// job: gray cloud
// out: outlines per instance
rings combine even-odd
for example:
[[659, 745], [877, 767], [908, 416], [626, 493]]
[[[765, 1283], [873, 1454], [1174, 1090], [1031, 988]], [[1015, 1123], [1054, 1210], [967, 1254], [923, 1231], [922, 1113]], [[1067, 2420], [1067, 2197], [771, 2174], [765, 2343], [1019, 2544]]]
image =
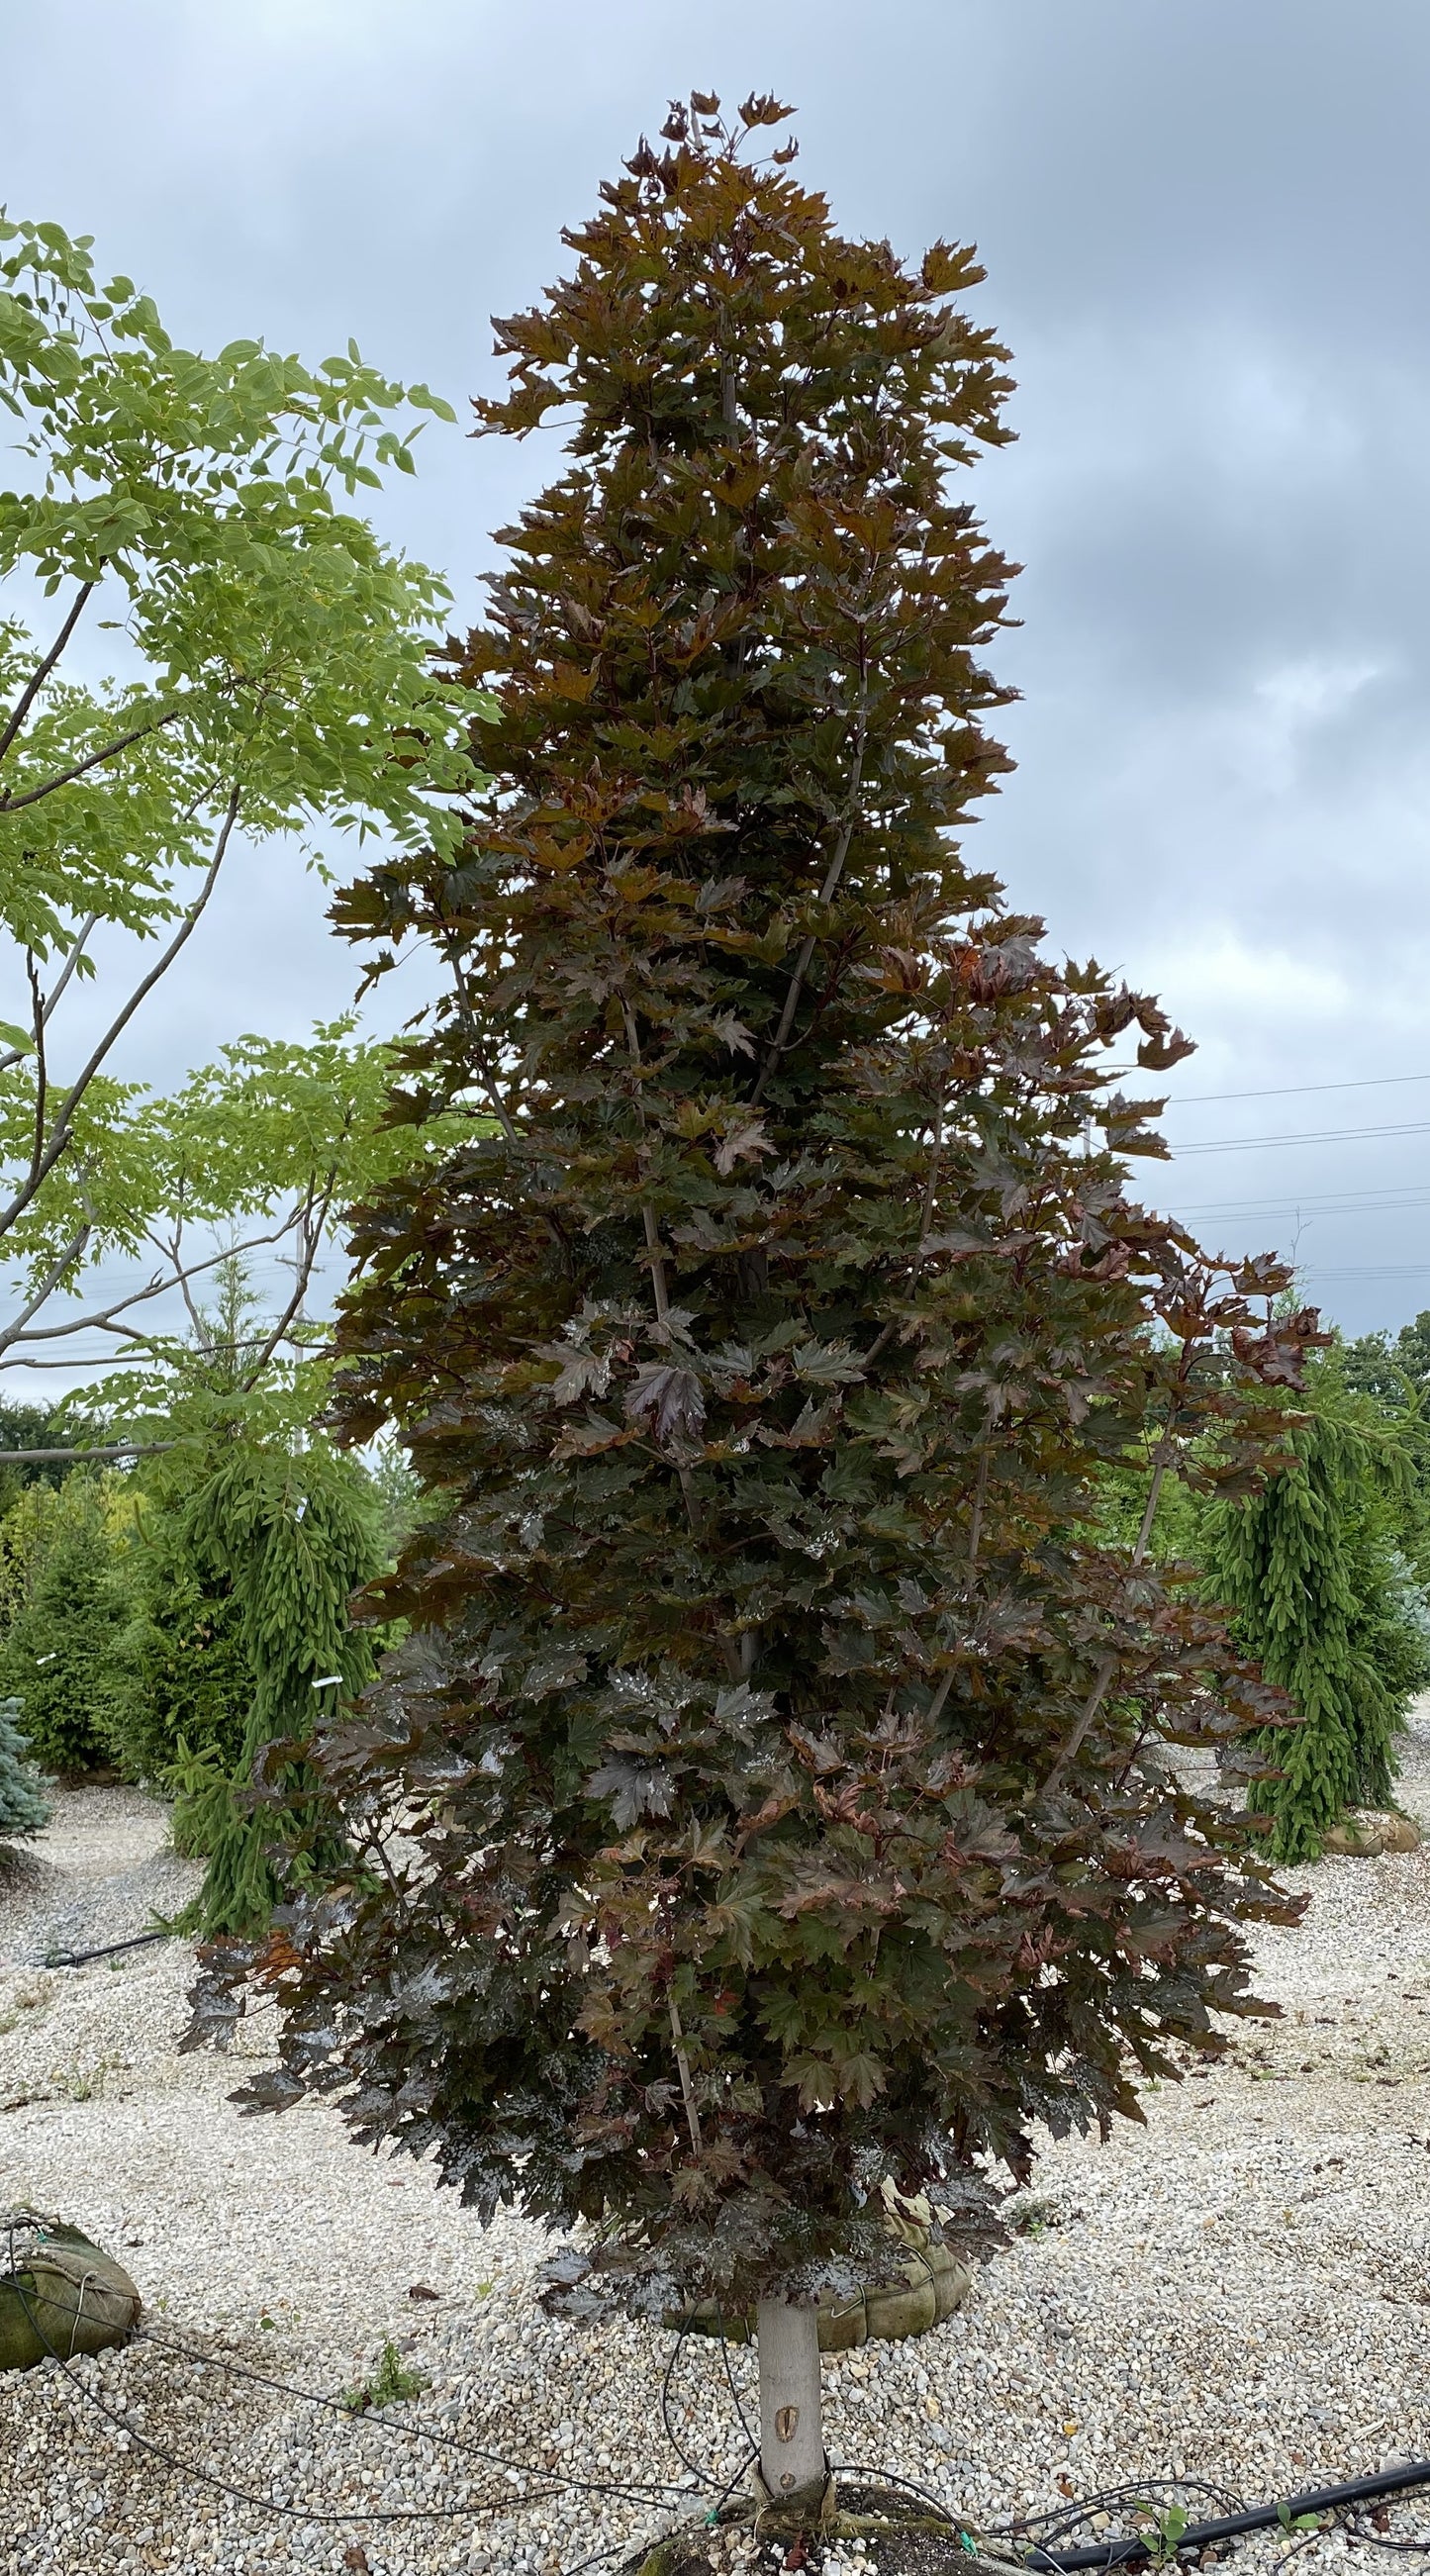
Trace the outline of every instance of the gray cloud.
[[[1007, 727], [1021, 767], [979, 829], [978, 851], [1064, 943], [1159, 989], [1204, 1046], [1177, 1078], [1171, 1133], [1188, 1141], [1430, 1119], [1430, 1086], [1196, 1106], [1191, 1095], [1429, 1071], [1430, 842], [1430, 356], [1423, 303], [1430, 187], [1423, 144], [1430, 22], [1419, 0], [997, 0], [728, 0], [705, 26], [663, 0], [407, 0], [55, 0], [8, 34], [3, 129], [10, 204], [98, 234], [101, 254], [146, 280], [175, 333], [208, 344], [255, 329], [316, 356], [356, 335], [370, 356], [461, 397], [493, 377], [487, 314], [531, 301], [562, 263], [558, 236], [674, 89], [774, 86], [799, 104], [805, 170], [846, 224], [915, 251], [935, 234], [977, 239], [991, 274], [980, 303], [1015, 348], [1017, 447], [978, 469], [979, 503], [995, 540], [1027, 565], [998, 665], [1025, 692]], [[1249, 1204], [1207, 1230], [1252, 1241], [1300, 1239], [1316, 1290], [1353, 1329], [1430, 1304], [1430, 1211], [1368, 1198], [1422, 1182], [1425, 1137], [1188, 1157], [1158, 1187], [1189, 1207]], [[324, 935], [314, 883], [270, 853], [231, 886], [207, 947], [151, 1025], [135, 1061], [164, 1076], [249, 1024], [297, 1030], [349, 990], [350, 962]], [[382, 504], [393, 534], [450, 570], [466, 617], [497, 526], [545, 469], [538, 444], [508, 450], [431, 435], [423, 480]], [[1352, 1216], [1309, 1203], [1361, 1193]]]

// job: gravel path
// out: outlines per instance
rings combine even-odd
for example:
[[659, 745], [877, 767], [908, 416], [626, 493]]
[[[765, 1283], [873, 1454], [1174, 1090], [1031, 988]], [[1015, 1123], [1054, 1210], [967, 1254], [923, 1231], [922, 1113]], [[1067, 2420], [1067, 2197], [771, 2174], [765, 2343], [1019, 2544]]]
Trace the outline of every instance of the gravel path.
[[[548, 2241], [513, 2217], [484, 2230], [412, 2162], [362, 2155], [323, 2108], [246, 2121], [229, 2104], [233, 2062], [176, 2055], [190, 1960], [176, 1941], [62, 1972], [43, 1963], [59, 1949], [121, 1939], [184, 1901], [193, 1871], [165, 1850], [163, 1812], [132, 1789], [69, 1794], [35, 1854], [0, 1880], [0, 2199], [62, 2212], [123, 2257], [143, 2289], [151, 2337], [65, 2378], [56, 2367], [0, 2379], [0, 2574], [367, 2569], [371, 2576], [550, 2576], [665, 2527], [708, 2497], [660, 2435], [659, 2384], [673, 2339], [632, 2325], [563, 2329], [534, 2308], [529, 2279]], [[1156, 2474], [1186, 2475], [1260, 2499], [1430, 2453], [1427, 2335], [1430, 2150], [1430, 1850], [1289, 1874], [1314, 1890], [1306, 1923], [1261, 1936], [1262, 1989], [1283, 2001], [1286, 2019], [1243, 2031], [1231, 2063], [1149, 2096], [1147, 2129], [1046, 2149], [1030, 2224], [935, 2335], [846, 2355], [826, 2368], [830, 2453], [926, 2482], [975, 2525]], [[716, 2349], [689, 2342], [680, 2355], [671, 2415], [691, 2461], [718, 2483], [737, 2477], [745, 2451]], [[371, 2373], [387, 2337], [427, 2383], [417, 2400], [360, 2417], [305, 2405], [237, 2371], [294, 2382], [332, 2400]], [[1253, 2574], [1299, 2546], [1302, 2576], [1349, 2561], [1339, 2534], [1301, 2544], [1258, 2540], [1237, 2558]], [[177, 2476], [146, 2439], [254, 2495], [338, 2518], [293, 2521]], [[1430, 1702], [1407, 1749], [1403, 1802], [1430, 1822]], [[558, 2486], [562, 2472], [615, 2488], [645, 2484], [645, 2499]], [[1430, 2523], [1430, 2497], [1391, 2516], [1391, 2535]], [[484, 2447], [551, 2478], [512, 2474], [457, 2445]], [[752, 2357], [733, 2353], [733, 2377], [748, 2409]], [[358, 2509], [432, 2520], [345, 2520]]]

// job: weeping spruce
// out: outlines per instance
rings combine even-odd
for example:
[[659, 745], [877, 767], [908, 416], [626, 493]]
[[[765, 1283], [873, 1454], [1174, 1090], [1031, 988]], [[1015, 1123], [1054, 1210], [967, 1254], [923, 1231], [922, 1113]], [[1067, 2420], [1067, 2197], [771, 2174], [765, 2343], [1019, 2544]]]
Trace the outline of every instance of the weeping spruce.
[[373, 1674], [371, 1645], [349, 1622], [349, 1598], [382, 1562], [377, 1513], [360, 1476], [350, 1463], [317, 1445], [293, 1453], [236, 1442], [187, 1500], [184, 1512], [185, 1553], [197, 1576], [223, 1585], [237, 1612], [237, 1633], [251, 1693], [236, 1771], [218, 1746], [181, 1749], [175, 1769], [175, 1843], [207, 1858], [207, 1873], [186, 1925], [206, 1937], [250, 1933], [267, 1923], [276, 1904], [305, 1881], [343, 1868], [349, 1851], [330, 1800], [322, 1796], [304, 1751], [322, 1700], [343, 1701], [357, 1694]]
[[398, 1433], [432, 1502], [374, 1601], [412, 1630], [360, 1710], [319, 1726], [311, 1756], [354, 1837], [355, 1867], [286, 1910], [280, 1934], [213, 1962], [198, 2025], [222, 2036], [250, 1971], [281, 2001], [280, 2061], [244, 2097], [267, 2108], [328, 2089], [362, 2136], [425, 2152], [484, 2216], [505, 2202], [588, 2236], [549, 2287], [568, 2308], [757, 2307], [765, 2485], [796, 2499], [823, 2475], [815, 2305], [899, 2275], [884, 2192], [929, 2200], [935, 2237], [987, 2241], [992, 2160], [1027, 2173], [1034, 2125], [1107, 2127], [1182, 2044], [1217, 2053], [1221, 2014], [1251, 2009], [1239, 1922], [1286, 1908], [1229, 1827], [1197, 1815], [1151, 1751], [1265, 1719], [1272, 1704], [1212, 1616], [1098, 1531], [1108, 1465], [1148, 1452], [1159, 1483], [1213, 1410], [1232, 1456], [1267, 1379], [1293, 1385], [1314, 1318], [1275, 1316], [1284, 1269], [1220, 1270], [1127, 1193], [1126, 1155], [1159, 1152], [1143, 1101], [1114, 1087], [1129, 1048], [1152, 1076], [1187, 1049], [1153, 1001], [1056, 959], [962, 850], [975, 809], [1008, 764], [985, 720], [1006, 695], [981, 658], [1003, 619], [1008, 574], [963, 497], [965, 468], [1003, 433], [1004, 351], [966, 311], [974, 260], [942, 244], [909, 270], [885, 243], [851, 241], [760, 139], [787, 111], [755, 98], [731, 121], [698, 95], [603, 193], [561, 286], [498, 329], [511, 389], [478, 409], [493, 434], [567, 423], [568, 465], [506, 533], [488, 621], [458, 649], [490, 792], [473, 799], [458, 859], [383, 859], [345, 898], [341, 919], [383, 961], [425, 938], [444, 996], [407, 1056], [397, 1116], [468, 1115], [470, 1141], [434, 1149], [357, 1216], [338, 1399], [350, 1439]]
[[1234, 1612], [1239, 1640], [1270, 1681], [1287, 1694], [1303, 1722], [1261, 1745], [1276, 1773], [1257, 1785], [1253, 1809], [1268, 1822], [1270, 1854], [1278, 1861], [1299, 1862], [1318, 1858], [1323, 1835], [1353, 1807], [1385, 1808], [1392, 1796], [1395, 1739], [1413, 1689], [1425, 1676], [1410, 1670], [1388, 1597], [1394, 1580], [1376, 1504], [1398, 1464], [1396, 1451], [1318, 1378], [1314, 1408], [1284, 1435], [1287, 1463], [1252, 1497], [1219, 1503], [1209, 1512], [1202, 1551], [1210, 1594]]

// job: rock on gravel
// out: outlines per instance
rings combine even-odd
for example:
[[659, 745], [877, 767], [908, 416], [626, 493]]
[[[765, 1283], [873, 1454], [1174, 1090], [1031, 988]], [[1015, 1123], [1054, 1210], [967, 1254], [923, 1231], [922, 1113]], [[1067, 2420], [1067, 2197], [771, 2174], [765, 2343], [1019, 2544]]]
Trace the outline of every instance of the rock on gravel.
[[[122, 2353], [0, 2381], [0, 2576], [368, 2569], [370, 2576], [555, 2576], [670, 2527], [743, 2473], [754, 2359], [649, 2329], [561, 2327], [535, 2307], [531, 2278], [549, 2240], [514, 2214], [484, 2230], [414, 2162], [360, 2153], [327, 2109], [241, 2119], [226, 2098], [242, 2067], [177, 2053], [190, 1957], [173, 1941], [71, 1971], [44, 1965], [55, 1950], [122, 1938], [181, 1903], [192, 1875], [164, 1849], [163, 1811], [130, 1790], [68, 1794], [33, 1860], [0, 1884], [0, 2198], [61, 2211], [122, 2257], [146, 2297], [148, 2334]], [[1242, 2027], [1228, 2063], [1147, 2096], [1147, 2125], [1096, 2143], [1048, 2144], [1021, 2231], [946, 2326], [904, 2345], [869, 2345], [827, 2363], [828, 2437], [834, 2459], [920, 2481], [984, 2528], [1106, 2488], [1168, 2475], [1261, 2499], [1430, 2452], [1426, 2371], [1430, 2158], [1430, 1851], [1291, 1872], [1314, 1896], [1305, 1924], [1259, 1937], [1262, 1988], [1286, 2006], [1282, 2023]], [[343, 2410], [343, 2392], [370, 2379], [387, 2339], [425, 2384], [416, 2399], [362, 2415]], [[1430, 1710], [1408, 1746], [1403, 1802], [1430, 1815]], [[1304, 2576], [1347, 2557], [1348, 2542], [1334, 2533], [1298, 2546]], [[1289, 2545], [1278, 2536], [1247, 2544], [1237, 2564], [1268, 2567]], [[1392, 2512], [1389, 2537], [1423, 2527], [1414, 2503]], [[753, 2563], [749, 2547], [732, 2541], [721, 2561]]]

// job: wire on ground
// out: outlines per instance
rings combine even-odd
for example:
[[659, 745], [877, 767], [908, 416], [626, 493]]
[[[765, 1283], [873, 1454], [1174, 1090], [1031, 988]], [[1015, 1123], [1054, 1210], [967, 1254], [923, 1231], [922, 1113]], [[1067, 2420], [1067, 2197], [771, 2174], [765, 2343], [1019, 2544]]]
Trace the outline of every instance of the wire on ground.
[[[1051, 2544], [1109, 2506], [1133, 2505], [1155, 2492], [1199, 2492], [1225, 2498], [1226, 2491], [1199, 2480], [1151, 2480], [1132, 2483], [1078, 2503], [1070, 2514], [1061, 2508], [1005, 2526], [997, 2536], [1024, 2543], [1023, 2564], [1048, 2576], [1070, 2576], [1189, 2553], [1275, 2527], [1292, 2530], [1302, 2518], [1342, 2515], [1356, 2507], [1430, 2485], [1430, 2460], [1417, 2460], [1339, 2484], [1187, 2524], [1170, 2546], [1156, 2533], [1111, 2534], [1097, 2543], [1064, 2550]], [[7, 2275], [38, 2342], [73, 2387], [130, 2441], [177, 2472], [246, 2505], [291, 2520], [320, 2524], [440, 2522], [520, 2510], [556, 2488], [614, 2496], [628, 2502], [669, 2507], [672, 2500], [689, 2501], [689, 2489], [661, 2481], [646, 2487], [588, 2480], [521, 2462], [421, 2425], [401, 2425], [380, 2414], [352, 2418], [409, 2439], [425, 2440], [539, 2484], [536, 2493], [428, 2507], [357, 2506], [334, 2509], [295, 2505], [249, 2491], [178, 2455], [143, 2432], [88, 2385], [41, 2327], [15, 2268]], [[342, 2402], [203, 2352], [151, 2329], [140, 2329], [134, 2340], [331, 2412], [351, 2414]], [[835, 2474], [865, 2478], [918, 2495], [970, 2548], [977, 2544], [962, 2522], [928, 2489], [887, 2469], [843, 2461]], [[668, 2410], [671, 2378], [688, 2330], [682, 2328], [662, 2378], [661, 2407], [665, 2431], [688, 2474], [710, 2489], [721, 2483], [686, 2459], [671, 2430]], [[1382, 2537], [1342, 2521], [1340, 2528], [1353, 2541], [1398, 2554], [1430, 2555], [1430, 2538], [1405, 2540]], [[754, 2449], [722, 2487], [704, 2519], [712, 2525], [757, 2453]], [[564, 2571], [575, 2576], [631, 2550], [624, 2540]], [[747, 2426], [725, 2348], [726, 2375], [739, 2420]], [[39, 2304], [61, 2308], [75, 2327], [78, 2318], [63, 2303], [36, 2292]]]

